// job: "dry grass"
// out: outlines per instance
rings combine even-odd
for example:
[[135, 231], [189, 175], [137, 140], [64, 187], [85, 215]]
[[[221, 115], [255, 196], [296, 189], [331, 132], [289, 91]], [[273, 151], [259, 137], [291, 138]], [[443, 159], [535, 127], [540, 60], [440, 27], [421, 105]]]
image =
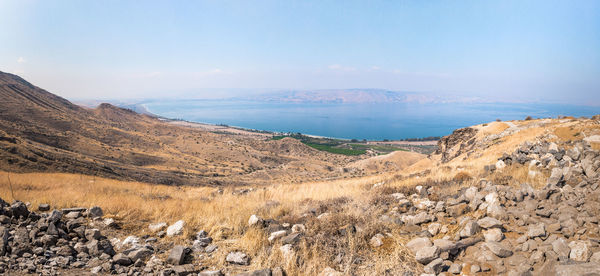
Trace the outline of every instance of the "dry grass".
[[[362, 212], [367, 203], [369, 192], [366, 188], [381, 180], [377, 177], [371, 177], [337, 181], [297, 184], [275, 185], [267, 187], [254, 187], [254, 191], [241, 195], [233, 195], [234, 188], [225, 188], [222, 194], [218, 193], [217, 188], [201, 187], [179, 187], [155, 185], [135, 182], [125, 182], [108, 179], [69, 174], [44, 174], [40, 173], [20, 174], [10, 173], [15, 198], [11, 194], [11, 190], [7, 180], [8, 173], [2, 172], [0, 176], [0, 197], [8, 201], [16, 199], [31, 203], [34, 210], [40, 203], [48, 203], [54, 208], [101, 206], [108, 217], [112, 217], [122, 224], [121, 239], [130, 234], [139, 235], [148, 234], [146, 229], [149, 223], [163, 221], [171, 223], [181, 219], [186, 221], [186, 232], [172, 242], [182, 242], [201, 229], [207, 230], [223, 250], [219, 250], [212, 258], [203, 261], [203, 265], [223, 267], [225, 254], [231, 250], [242, 250], [250, 255], [253, 261], [249, 269], [282, 264], [282, 257], [278, 246], [268, 247], [265, 232], [247, 227], [247, 220], [252, 214], [294, 223], [307, 208], [315, 208], [321, 212], [331, 212], [332, 215], [327, 223], [306, 222], [315, 234], [327, 227], [326, 233], [331, 234], [334, 228], [342, 224], [357, 223], [364, 225], [364, 234], [350, 238], [332, 247], [359, 253], [365, 259], [369, 250], [367, 237], [382, 229], [380, 225], [369, 222], [374, 218], [365, 218]], [[316, 235], [314, 239], [306, 241], [295, 254], [302, 259], [302, 272], [295, 262], [287, 263], [286, 267], [290, 274], [313, 274], [328, 266], [332, 266], [333, 257], [323, 258], [329, 254], [340, 253], [336, 251], [326, 252], [323, 242], [329, 239], [327, 235]], [[391, 265], [395, 261], [389, 260], [381, 264]], [[400, 248], [393, 250], [405, 250]]]

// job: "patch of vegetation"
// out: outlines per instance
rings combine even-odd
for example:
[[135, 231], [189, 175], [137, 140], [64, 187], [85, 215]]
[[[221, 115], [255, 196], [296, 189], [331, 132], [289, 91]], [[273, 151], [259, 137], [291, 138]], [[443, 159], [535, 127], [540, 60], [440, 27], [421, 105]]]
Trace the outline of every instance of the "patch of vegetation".
[[371, 144], [367, 144], [365, 139], [362, 143], [358, 139], [347, 140], [330, 138], [314, 137], [309, 136], [298, 133], [288, 133], [288, 134], [273, 136], [271, 140], [280, 140], [287, 137], [296, 139], [305, 144], [318, 150], [324, 151], [332, 153], [353, 156], [364, 154], [371, 150], [377, 154], [386, 154], [395, 151], [409, 151], [408, 149], [393, 145]]
[[340, 148], [333, 146], [325, 144], [305, 143], [308, 147], [309, 146], [318, 150], [324, 151], [332, 153], [339, 154], [354, 156], [364, 154], [366, 153], [366, 150], [359, 150], [343, 148]]

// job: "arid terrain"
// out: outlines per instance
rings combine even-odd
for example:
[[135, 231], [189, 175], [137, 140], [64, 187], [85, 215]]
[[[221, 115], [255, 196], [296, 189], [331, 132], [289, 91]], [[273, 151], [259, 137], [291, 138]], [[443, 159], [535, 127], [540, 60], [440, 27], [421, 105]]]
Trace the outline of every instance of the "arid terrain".
[[260, 134], [212, 132], [201, 128], [175, 124], [104, 104], [95, 109], [84, 109], [42, 90], [13, 75], [0, 74], [0, 106], [0, 199], [0, 272], [8, 274], [80, 275], [95, 274], [150, 275], [590, 275], [600, 274], [600, 170], [600, 117], [543, 119], [487, 123], [457, 130], [439, 141], [437, 151], [430, 155], [398, 150], [385, 155], [348, 156], [316, 150], [292, 138], [275, 140]]
[[[341, 178], [381, 173], [381, 170], [370, 170], [366, 167], [347, 166], [353, 162], [370, 157], [332, 154], [310, 148], [293, 139], [271, 140], [272, 136], [231, 128], [164, 120], [102, 103], [96, 109], [83, 108], [34, 86], [17, 76], [5, 73], [0, 73], [0, 142], [0, 167], [8, 171], [23, 172], [65, 172], [168, 185], [209, 185], [213, 186], [302, 182], [323, 179]], [[400, 168], [424, 157], [416, 153], [404, 152]]]

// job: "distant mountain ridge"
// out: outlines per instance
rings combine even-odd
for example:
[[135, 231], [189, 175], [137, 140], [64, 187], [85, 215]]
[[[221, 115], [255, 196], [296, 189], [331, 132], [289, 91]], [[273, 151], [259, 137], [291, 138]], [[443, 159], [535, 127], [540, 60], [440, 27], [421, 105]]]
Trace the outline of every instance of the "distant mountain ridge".
[[429, 103], [441, 103], [480, 102], [487, 102], [480, 98], [458, 97], [447, 97], [430, 95], [426, 93], [397, 91], [381, 89], [327, 89], [325, 90], [288, 90], [276, 92], [272, 92], [245, 97], [238, 97], [233, 99], [241, 100], [245, 100], [271, 102], [311, 103], [416, 103], [420, 104]]

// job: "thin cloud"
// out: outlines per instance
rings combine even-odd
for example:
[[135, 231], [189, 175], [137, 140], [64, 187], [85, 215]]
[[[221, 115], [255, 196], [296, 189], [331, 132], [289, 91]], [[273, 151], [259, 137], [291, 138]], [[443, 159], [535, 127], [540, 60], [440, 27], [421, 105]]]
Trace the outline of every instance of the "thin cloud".
[[354, 67], [344, 66], [337, 64], [333, 64], [328, 66], [329, 69], [335, 71], [340, 71], [349, 72], [356, 71], [356, 68]]
[[17, 59], [17, 63], [26, 63], [27, 61], [24, 57], [20, 57]]

